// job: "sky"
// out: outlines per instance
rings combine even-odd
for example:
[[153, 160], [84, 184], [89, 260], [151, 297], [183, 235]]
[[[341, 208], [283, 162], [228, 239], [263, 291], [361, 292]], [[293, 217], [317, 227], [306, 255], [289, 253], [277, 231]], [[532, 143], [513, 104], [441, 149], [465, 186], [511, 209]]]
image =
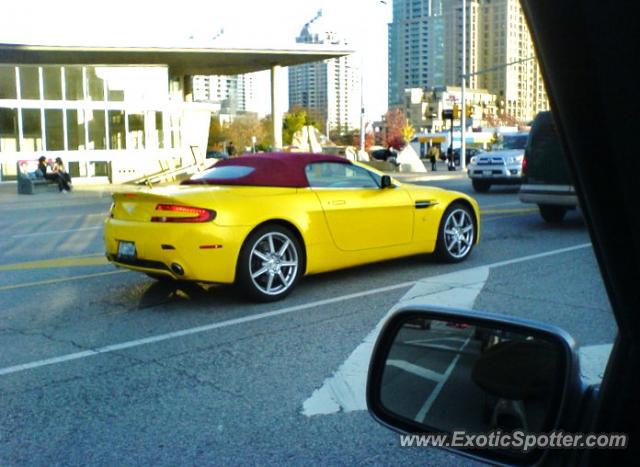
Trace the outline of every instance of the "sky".
[[[387, 109], [387, 24], [391, 19], [391, 0], [208, 0], [181, 0], [170, 2], [147, 0], [22, 0], [18, 2], [3, 2], [0, 18], [0, 42], [52, 45], [171, 45], [206, 44], [236, 47], [285, 47], [293, 43], [304, 25], [321, 9], [327, 21], [339, 35], [349, 40], [349, 47], [356, 51], [356, 60], [362, 64], [365, 111], [368, 120], [377, 120]], [[268, 107], [269, 97], [268, 74], [262, 74], [258, 80], [259, 92], [264, 92], [264, 106]], [[223, 33], [214, 39], [223, 28]]]

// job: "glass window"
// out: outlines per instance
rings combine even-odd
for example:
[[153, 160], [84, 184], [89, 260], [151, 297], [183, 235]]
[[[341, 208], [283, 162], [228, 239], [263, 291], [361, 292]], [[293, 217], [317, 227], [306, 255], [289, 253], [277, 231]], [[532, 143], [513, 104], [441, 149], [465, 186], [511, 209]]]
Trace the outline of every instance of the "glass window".
[[76, 109], [67, 109], [67, 132], [68, 150], [80, 150], [85, 149], [86, 145], [85, 140], [85, 128], [84, 113]]
[[109, 116], [109, 133], [110, 149], [126, 149], [125, 115], [124, 111], [118, 110], [112, 110], [108, 112]]
[[180, 132], [181, 122], [181, 118], [179, 114], [170, 114], [171, 140], [171, 148], [180, 148], [181, 144], [181, 136]]
[[41, 118], [41, 113], [40, 109], [22, 109], [22, 123], [24, 147], [22, 147], [22, 150], [27, 151], [38, 151], [43, 149]]
[[97, 150], [106, 149], [105, 112], [102, 110], [86, 111], [87, 121], [89, 128], [89, 135], [87, 149], [93, 149]]
[[50, 100], [62, 100], [62, 91], [61, 68], [56, 66], [52, 66], [50, 67], [43, 67], [44, 98]]
[[11, 66], [0, 66], [0, 99], [16, 99], [17, 95], [15, 75], [15, 67]]
[[65, 84], [66, 100], [84, 100], [83, 83], [82, 68], [77, 66], [69, 66], [65, 68]]
[[88, 96], [90, 100], [95, 101], [104, 101], [104, 82], [102, 78], [97, 75], [95, 67], [87, 67], [87, 82]]
[[130, 113], [128, 115], [129, 147], [131, 149], [144, 149], [145, 145], [145, 132], [144, 123], [145, 119], [143, 113]]
[[333, 162], [316, 162], [308, 165], [305, 169], [306, 176], [311, 187], [348, 188], [378, 188], [379, 184], [374, 178], [372, 173], [362, 168], [345, 163]]
[[18, 116], [17, 109], [13, 108], [0, 108], [0, 152], [17, 152], [19, 149]]
[[164, 148], [163, 113], [156, 111], [149, 111], [146, 116], [146, 121], [148, 133], [148, 140], [146, 144], [146, 148], [157, 148], [161, 149]]
[[229, 180], [243, 177], [248, 175], [255, 171], [255, 167], [243, 166], [235, 166], [227, 165], [229, 166], [214, 167], [201, 173], [195, 175], [191, 177], [191, 180]]
[[20, 83], [21, 99], [40, 99], [39, 84], [39, 71], [37, 66], [23, 66], [19, 68], [20, 76]]
[[46, 150], [51, 151], [64, 150], [63, 117], [63, 111], [60, 109], [45, 109], [46, 146]]

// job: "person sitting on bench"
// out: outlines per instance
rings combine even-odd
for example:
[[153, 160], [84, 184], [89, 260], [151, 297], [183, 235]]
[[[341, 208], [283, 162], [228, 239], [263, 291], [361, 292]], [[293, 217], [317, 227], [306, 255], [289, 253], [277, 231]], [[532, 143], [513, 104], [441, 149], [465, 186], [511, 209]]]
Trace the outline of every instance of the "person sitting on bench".
[[55, 182], [58, 186], [60, 192], [63, 193], [70, 191], [70, 187], [64, 178], [59, 173], [53, 172], [48, 172], [49, 167], [44, 156], [41, 156], [38, 160], [38, 167], [36, 171], [36, 176], [40, 176], [48, 180]]

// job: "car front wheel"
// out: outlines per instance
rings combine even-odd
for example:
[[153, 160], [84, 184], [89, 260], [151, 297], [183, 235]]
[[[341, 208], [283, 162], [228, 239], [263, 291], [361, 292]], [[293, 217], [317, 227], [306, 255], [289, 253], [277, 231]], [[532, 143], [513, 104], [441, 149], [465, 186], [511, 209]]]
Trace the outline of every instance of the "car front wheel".
[[283, 298], [291, 292], [303, 272], [304, 257], [300, 242], [290, 229], [276, 224], [261, 226], [250, 234], [242, 247], [238, 261], [236, 284], [240, 292], [257, 301], [266, 302], [275, 301]]
[[443, 216], [439, 227], [438, 236], [436, 247], [436, 256], [443, 261], [452, 263], [459, 262], [465, 259], [472, 251], [475, 239], [475, 224], [474, 215], [471, 209], [466, 205], [459, 203], [455, 203], [448, 207]]

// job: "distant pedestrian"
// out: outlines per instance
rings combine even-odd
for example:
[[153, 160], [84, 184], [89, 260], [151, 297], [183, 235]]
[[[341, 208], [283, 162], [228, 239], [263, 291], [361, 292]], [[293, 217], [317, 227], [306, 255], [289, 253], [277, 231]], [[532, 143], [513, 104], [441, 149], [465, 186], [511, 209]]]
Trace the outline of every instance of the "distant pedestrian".
[[454, 153], [453, 152], [452, 146], [449, 146], [447, 150], [447, 158], [448, 170], [451, 171], [455, 171]]
[[236, 149], [232, 141], [231, 140], [227, 146], [227, 152], [229, 156], [235, 156], [236, 152]]
[[437, 159], [438, 155], [438, 150], [437, 150], [435, 145], [432, 144], [429, 148], [428, 153], [427, 152], [431, 165], [431, 170], [433, 171], [437, 171], [436, 164]]

